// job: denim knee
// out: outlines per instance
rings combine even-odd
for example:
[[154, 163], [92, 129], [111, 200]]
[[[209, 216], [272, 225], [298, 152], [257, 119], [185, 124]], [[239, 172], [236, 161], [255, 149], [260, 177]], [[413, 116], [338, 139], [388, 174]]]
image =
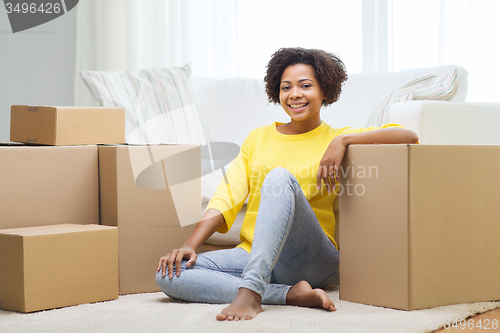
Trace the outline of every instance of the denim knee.
[[291, 172], [285, 168], [281, 167], [276, 167], [269, 172], [266, 176], [262, 185], [261, 191], [264, 194], [275, 196], [280, 196], [284, 194], [289, 194], [293, 193], [293, 181], [297, 182], [295, 178]]
[[[169, 280], [168, 271], [168, 267], [166, 273], [166, 274], [163, 278], [162, 274], [162, 270], [156, 272], [156, 276], [155, 277], [156, 283], [161, 290], [166, 294], [169, 296], [173, 297], [172, 294], [172, 290], [174, 287], [177, 288], [182, 287], [182, 284], [179, 285], [180, 280], [179, 282], [180, 275], [178, 278], [176, 275], [176, 269], [174, 266], [173, 271], [174, 278]], [[181, 266], [181, 272], [186, 270], [187, 268], [186, 266], [187, 260], [183, 260]]]
[[287, 169], [283, 167], [277, 167], [268, 172], [265, 179], [269, 178], [273, 178], [279, 180], [287, 180], [291, 178], [294, 178], [293, 174]]

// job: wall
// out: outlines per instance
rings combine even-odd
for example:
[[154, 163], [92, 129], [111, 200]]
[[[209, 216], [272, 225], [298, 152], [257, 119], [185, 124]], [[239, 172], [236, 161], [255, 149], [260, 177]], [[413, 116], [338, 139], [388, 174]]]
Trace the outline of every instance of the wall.
[[76, 44], [76, 8], [52, 21], [25, 31], [13, 34], [10, 25], [5, 8], [2, 3], [0, 7], [0, 142], [9, 142], [10, 132], [10, 106], [14, 104], [47, 105], [73, 105], [73, 98], [75, 70]]

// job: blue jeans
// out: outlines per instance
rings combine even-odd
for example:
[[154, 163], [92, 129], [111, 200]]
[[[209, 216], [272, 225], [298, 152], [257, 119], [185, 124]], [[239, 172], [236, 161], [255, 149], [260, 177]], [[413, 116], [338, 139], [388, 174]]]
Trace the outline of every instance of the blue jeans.
[[186, 267], [186, 260], [182, 260], [180, 277], [174, 275], [172, 279], [161, 276], [161, 271], [156, 273], [156, 283], [170, 297], [192, 302], [213, 303], [229, 303], [233, 301], [240, 287], [249, 289], [262, 296], [262, 304], [272, 304], [285, 305], [287, 292], [291, 287], [302, 280], [309, 282], [313, 288], [324, 288], [333, 282], [338, 281], [339, 253], [323, 231], [297, 180], [289, 171], [283, 168], [275, 168], [267, 174], [261, 189], [261, 197], [256, 222], [251, 254], [241, 248], [213, 251], [199, 254], [196, 263], [190, 268]]

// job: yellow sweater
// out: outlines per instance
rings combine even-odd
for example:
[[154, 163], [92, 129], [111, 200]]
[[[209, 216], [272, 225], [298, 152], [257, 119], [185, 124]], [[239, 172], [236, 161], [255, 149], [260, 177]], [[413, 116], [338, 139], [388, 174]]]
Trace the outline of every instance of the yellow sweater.
[[402, 127], [395, 124], [386, 124], [381, 127], [359, 128], [346, 127], [337, 129], [331, 127], [323, 122], [316, 128], [311, 131], [297, 135], [286, 135], [278, 132], [276, 127], [283, 123], [275, 123], [252, 130], [242, 145], [239, 153], [226, 172], [226, 177], [222, 179], [207, 207], [215, 209], [223, 214], [226, 223], [217, 231], [221, 233], [226, 233], [234, 223], [237, 213], [241, 209], [248, 195], [247, 210], [240, 233], [240, 239], [242, 243], [237, 245], [250, 253], [253, 239], [254, 229], [260, 201], [260, 189], [268, 172], [277, 167], [284, 167], [294, 175], [300, 185], [305, 196], [308, 200], [324, 232], [337, 248], [334, 238], [335, 220], [332, 204], [337, 196], [333, 193], [329, 195], [327, 189], [324, 185], [318, 190], [316, 177], [320, 161], [331, 141], [338, 135], [358, 133], [388, 127]]

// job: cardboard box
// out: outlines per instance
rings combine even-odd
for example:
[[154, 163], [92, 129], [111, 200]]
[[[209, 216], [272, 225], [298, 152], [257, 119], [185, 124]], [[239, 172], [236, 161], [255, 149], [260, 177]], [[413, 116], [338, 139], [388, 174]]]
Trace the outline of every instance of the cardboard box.
[[500, 163], [500, 146], [412, 145], [350, 145], [342, 163], [340, 206], [340, 237], [342, 241], [340, 261], [340, 299], [350, 301], [399, 309], [420, 309], [462, 303], [500, 300], [500, 243], [498, 239], [500, 232], [500, 174], [498, 170]]
[[66, 223], [79, 224], [99, 224], [98, 161], [98, 150], [96, 146], [55, 147], [45, 146], [31, 146], [16, 144], [0, 144], [0, 229], [26, 227]]
[[125, 108], [95, 107], [57, 107], [43, 106], [11, 105], [11, 129], [10, 140], [16, 142], [44, 144], [47, 145], [75, 145], [98, 144], [121, 143], [125, 143]]
[[1, 309], [23, 312], [29, 312], [93, 302], [110, 300], [118, 298], [118, 244], [116, 228], [96, 225], [79, 225], [63, 224], [59, 225], [26, 228], [6, 229], [0, 230], [0, 299]]
[[167, 145], [135, 146], [120, 145], [116, 146], [99, 146], [99, 154], [101, 225], [118, 226], [119, 238], [119, 272], [120, 294], [125, 294], [160, 291], [155, 282], [156, 267], [160, 258], [175, 248], [181, 247], [191, 234], [201, 215], [201, 177], [200, 146], [184, 145]]

